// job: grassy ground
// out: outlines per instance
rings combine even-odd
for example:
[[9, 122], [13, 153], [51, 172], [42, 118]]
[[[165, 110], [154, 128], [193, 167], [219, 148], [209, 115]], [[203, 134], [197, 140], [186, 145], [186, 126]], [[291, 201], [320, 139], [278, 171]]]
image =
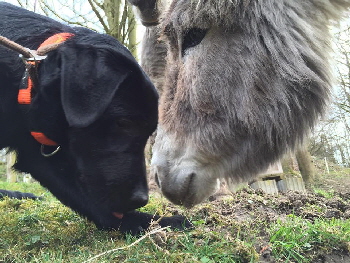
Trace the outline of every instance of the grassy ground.
[[[290, 193], [278, 196], [271, 196], [258, 191], [244, 189], [227, 199], [205, 203], [187, 212], [170, 204], [163, 198], [152, 196], [149, 204], [142, 211], [164, 215], [179, 213], [187, 215], [196, 227], [192, 231], [182, 232], [175, 232], [164, 229], [160, 231], [155, 224], [145, 235], [137, 237], [124, 236], [114, 230], [109, 232], [97, 230], [94, 225], [81, 218], [60, 203], [49, 193], [37, 184], [10, 184], [0, 181], [0, 188], [30, 192], [44, 197], [44, 201], [3, 199], [0, 203], [0, 263], [21, 262], [173, 262], [196, 262], [200, 263], [233, 262], [350, 262], [349, 252], [350, 244], [350, 193], [337, 191], [337, 188], [331, 188], [328, 180], [325, 188], [320, 183], [313, 192], [306, 194]], [[340, 181], [344, 182], [349, 174], [342, 174]], [[329, 179], [335, 179], [333, 174]]]

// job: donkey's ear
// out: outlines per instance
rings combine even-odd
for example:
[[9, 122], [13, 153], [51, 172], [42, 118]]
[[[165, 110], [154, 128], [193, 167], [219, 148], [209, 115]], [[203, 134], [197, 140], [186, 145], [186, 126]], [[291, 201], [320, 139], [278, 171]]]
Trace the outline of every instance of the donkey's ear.
[[132, 64], [126, 56], [101, 48], [83, 47], [75, 48], [67, 47], [61, 50], [61, 95], [63, 110], [70, 127], [85, 127], [91, 124], [101, 116], [111, 102], [116, 92], [132, 70]]

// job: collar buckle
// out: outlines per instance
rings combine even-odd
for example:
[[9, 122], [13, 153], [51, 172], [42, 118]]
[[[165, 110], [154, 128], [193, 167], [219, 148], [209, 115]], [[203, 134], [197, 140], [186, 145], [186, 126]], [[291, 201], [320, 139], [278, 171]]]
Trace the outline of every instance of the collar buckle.
[[31, 50], [27, 49], [29, 53], [33, 56], [31, 57], [26, 57], [21, 54], [19, 56], [25, 64], [28, 62], [39, 62], [47, 58], [47, 55], [43, 55], [43, 56], [37, 54], [37, 51], [33, 50]]

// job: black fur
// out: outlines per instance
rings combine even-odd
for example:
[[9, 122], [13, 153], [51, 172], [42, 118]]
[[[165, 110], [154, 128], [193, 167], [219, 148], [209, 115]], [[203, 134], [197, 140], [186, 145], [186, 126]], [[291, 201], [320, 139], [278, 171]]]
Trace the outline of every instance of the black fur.
[[[148, 227], [153, 216], [133, 211], [148, 202], [148, 192], [143, 152], [147, 138], [155, 130], [157, 123], [157, 94], [151, 82], [141, 69], [128, 50], [112, 37], [81, 28], [73, 28], [48, 18], [0, 1], [0, 34], [30, 49], [36, 49], [47, 38], [57, 33], [68, 32], [76, 34], [57, 49], [49, 53], [47, 58], [40, 63], [38, 70], [39, 82], [34, 99], [27, 113], [21, 111], [17, 102], [18, 89], [24, 70], [24, 65], [17, 53], [0, 46], [0, 148], [8, 147], [17, 152], [16, 169], [29, 173], [66, 205], [95, 223], [99, 227], [135, 233]], [[40, 152], [40, 144], [30, 136], [28, 124], [36, 127], [48, 137], [61, 145], [62, 150], [52, 157], [48, 158], [43, 157]], [[184, 221], [182, 216], [162, 219], [159, 224], [181, 228]], [[125, 213], [122, 220], [113, 216], [112, 212]]]
[[0, 200], [6, 197], [17, 199], [29, 199], [38, 200], [42, 200], [42, 197], [35, 196], [34, 194], [30, 193], [25, 193], [17, 191], [13, 191], [3, 190], [1, 188], [0, 193]]

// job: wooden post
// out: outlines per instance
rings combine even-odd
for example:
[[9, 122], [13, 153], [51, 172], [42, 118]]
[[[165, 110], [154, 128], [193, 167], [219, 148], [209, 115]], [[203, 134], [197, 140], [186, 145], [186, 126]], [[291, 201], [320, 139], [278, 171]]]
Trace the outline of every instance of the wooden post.
[[17, 182], [17, 174], [12, 168], [12, 167], [15, 162], [16, 158], [16, 156], [14, 152], [13, 152], [6, 154], [6, 166], [7, 182], [12, 183], [13, 183]]
[[325, 165], [327, 173], [328, 174], [330, 174], [329, 165], [328, 164], [327, 157], [324, 158], [325, 161]]

